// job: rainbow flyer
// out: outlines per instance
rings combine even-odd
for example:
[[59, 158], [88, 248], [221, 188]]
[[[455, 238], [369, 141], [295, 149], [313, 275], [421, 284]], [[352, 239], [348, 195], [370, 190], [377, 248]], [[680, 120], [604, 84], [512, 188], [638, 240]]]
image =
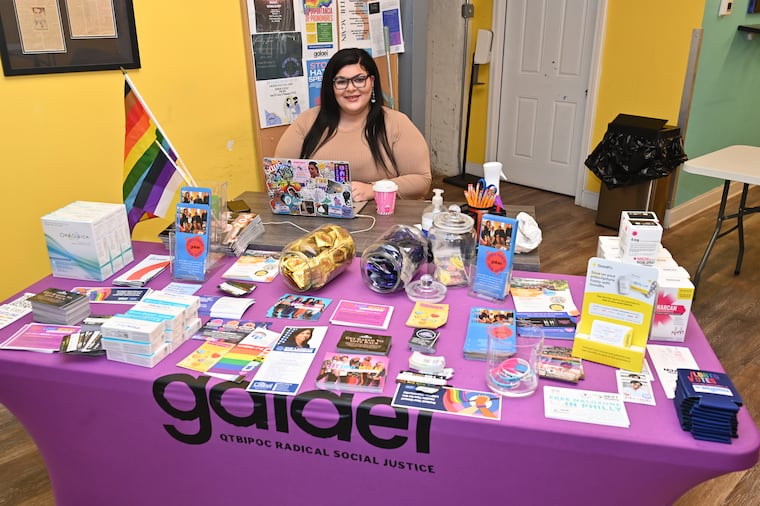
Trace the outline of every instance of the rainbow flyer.
[[501, 420], [501, 396], [496, 393], [461, 389], [450, 387], [443, 387], [437, 390], [408, 383], [398, 383], [391, 405], [402, 408], [413, 408], [421, 410], [492, 420]]
[[91, 303], [133, 304], [142, 300], [147, 294], [151, 292], [150, 288], [128, 287], [74, 287], [71, 291], [87, 296]]

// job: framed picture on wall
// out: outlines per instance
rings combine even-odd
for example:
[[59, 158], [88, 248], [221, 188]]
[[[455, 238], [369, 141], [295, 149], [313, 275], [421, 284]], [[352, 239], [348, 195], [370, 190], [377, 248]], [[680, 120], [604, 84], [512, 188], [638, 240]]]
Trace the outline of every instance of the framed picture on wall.
[[138, 68], [140, 64], [132, 0], [5, 0], [0, 3], [0, 53], [5, 76]]

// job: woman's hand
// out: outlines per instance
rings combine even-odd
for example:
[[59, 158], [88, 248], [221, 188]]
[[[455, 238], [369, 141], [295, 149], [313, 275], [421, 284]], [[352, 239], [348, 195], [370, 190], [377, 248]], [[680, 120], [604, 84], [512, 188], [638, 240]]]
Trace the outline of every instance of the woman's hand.
[[352, 189], [353, 197], [354, 201], [361, 202], [375, 199], [374, 198], [374, 192], [372, 184], [355, 181], [352, 181]]

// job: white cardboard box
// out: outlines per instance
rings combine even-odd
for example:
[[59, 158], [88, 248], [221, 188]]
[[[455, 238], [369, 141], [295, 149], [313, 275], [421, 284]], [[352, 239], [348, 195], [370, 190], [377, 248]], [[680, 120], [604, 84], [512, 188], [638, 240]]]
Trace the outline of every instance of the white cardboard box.
[[651, 266], [654, 265], [657, 258], [663, 231], [662, 227], [658, 222], [651, 220], [623, 220], [619, 231], [621, 258], [622, 262], [635, 263]]
[[687, 278], [660, 273], [658, 280], [658, 287], [654, 318], [650, 334], [650, 340], [657, 341], [684, 342], [694, 293], [694, 284]]
[[125, 206], [121, 204], [77, 201], [41, 217], [53, 275], [54, 277], [101, 281], [105, 280], [134, 259]]

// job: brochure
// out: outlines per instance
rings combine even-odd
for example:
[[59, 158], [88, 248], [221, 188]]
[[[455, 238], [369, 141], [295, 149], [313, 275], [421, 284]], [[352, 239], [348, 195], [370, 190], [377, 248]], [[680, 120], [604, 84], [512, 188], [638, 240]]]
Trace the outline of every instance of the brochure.
[[274, 318], [282, 318], [302, 320], [317, 320], [325, 309], [330, 303], [332, 299], [322, 298], [291, 294], [285, 294], [267, 311], [267, 317]]
[[406, 383], [399, 383], [391, 403], [395, 407], [416, 409], [426, 411], [491, 420], [501, 420], [502, 399], [500, 395], [492, 392], [469, 390], [450, 387], [444, 387], [432, 392], [427, 387]]
[[246, 390], [250, 392], [272, 393], [286, 395], [296, 395], [303, 382], [305, 377], [324, 338], [327, 330], [327, 326], [317, 326], [313, 327], [285, 327], [278, 340], [256, 373]]
[[152, 279], [159, 274], [170, 265], [172, 257], [168, 255], [149, 254], [135, 265], [115, 278], [112, 283], [118, 286], [143, 286]]
[[61, 325], [37, 323], [30, 323], [22, 327], [0, 345], [0, 349], [33, 351], [37, 352], [50, 353], [56, 352], [60, 350], [62, 340], [65, 336], [79, 331], [80, 327], [76, 326]]
[[486, 214], [482, 217], [479, 234], [476, 267], [470, 292], [477, 296], [493, 300], [503, 300], [509, 293], [518, 223], [516, 219], [492, 214]]
[[271, 282], [278, 275], [279, 271], [278, 265], [280, 252], [248, 249], [221, 275], [226, 279], [234, 279], [255, 282]]
[[674, 399], [677, 380], [677, 369], [700, 369], [689, 348], [682, 346], [662, 345], [648, 344], [647, 349], [654, 368], [660, 380], [663, 389], [668, 399]]
[[337, 325], [367, 328], [378, 329], [384, 330], [388, 328], [394, 307], [389, 305], [378, 304], [345, 300], [340, 300], [330, 319], [331, 323]]
[[173, 267], [173, 275], [176, 279], [205, 281], [207, 262], [209, 255], [211, 218], [211, 188], [199, 187], [181, 187], [182, 200], [177, 205], [176, 217], [175, 256]]

